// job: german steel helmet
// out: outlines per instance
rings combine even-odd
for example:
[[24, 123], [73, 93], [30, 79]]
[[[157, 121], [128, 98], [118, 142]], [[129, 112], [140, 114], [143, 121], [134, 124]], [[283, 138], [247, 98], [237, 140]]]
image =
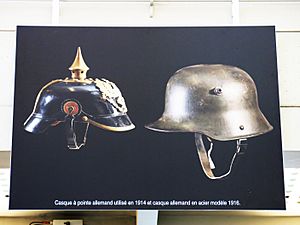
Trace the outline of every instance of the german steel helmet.
[[[67, 126], [67, 140], [69, 149], [78, 149], [85, 144], [89, 123], [102, 129], [112, 131], [128, 131], [135, 127], [131, 121], [127, 114], [127, 107], [120, 91], [116, 85], [112, 82], [102, 78], [98, 79], [87, 78], [86, 74], [89, 68], [85, 63], [81, 53], [80, 47], [78, 47], [75, 59], [69, 69], [71, 72], [71, 78], [60, 79], [54, 80], [45, 85], [38, 93], [32, 114], [28, 118], [24, 124], [25, 130], [32, 133], [43, 133], [50, 127], [55, 126], [60, 123], [65, 122]], [[84, 137], [79, 141], [76, 132], [75, 123], [79, 127], [83, 127], [84, 132], [79, 132]]]
[[[201, 165], [206, 175], [212, 179], [218, 179], [226, 176], [230, 173], [235, 157], [245, 143], [246, 138], [254, 137], [271, 131], [273, 128], [259, 109], [256, 85], [248, 73], [239, 68], [226, 65], [193, 65], [178, 70], [169, 80], [166, 87], [165, 104], [165, 108], [162, 116], [156, 121], [146, 126], [146, 128], [157, 131], [166, 132], [191, 132], [195, 133], [195, 140]], [[215, 176], [212, 171], [215, 167], [211, 159], [210, 155], [213, 148], [213, 143], [212, 139], [220, 141], [237, 140], [236, 152], [232, 159], [228, 172], [220, 176]], [[210, 142], [210, 149], [206, 151], [202, 138], [204, 134]]]

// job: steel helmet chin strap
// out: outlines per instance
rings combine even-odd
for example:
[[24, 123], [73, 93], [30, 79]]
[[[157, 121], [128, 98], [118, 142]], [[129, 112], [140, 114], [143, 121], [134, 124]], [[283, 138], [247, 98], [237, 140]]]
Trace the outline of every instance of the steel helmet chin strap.
[[224, 178], [230, 174], [235, 160], [237, 156], [241, 151], [242, 149], [246, 149], [247, 147], [247, 139], [240, 139], [236, 140], [236, 150], [231, 160], [231, 162], [228, 171], [223, 174], [219, 176], [215, 176], [212, 170], [216, 168], [211, 157], [211, 155], [213, 148], [213, 144], [212, 140], [208, 137], [206, 136], [208, 141], [210, 142], [210, 146], [207, 152], [202, 138], [203, 135], [199, 133], [195, 133], [195, 142], [197, 149], [197, 151], [202, 168], [206, 176], [210, 179], [215, 180]]

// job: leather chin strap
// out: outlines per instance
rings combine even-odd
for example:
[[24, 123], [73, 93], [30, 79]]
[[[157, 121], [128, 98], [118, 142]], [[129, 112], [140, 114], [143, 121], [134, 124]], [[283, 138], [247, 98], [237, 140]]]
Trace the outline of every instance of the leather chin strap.
[[218, 176], [215, 176], [212, 170], [215, 169], [215, 166], [210, 155], [213, 149], [213, 143], [210, 138], [206, 137], [210, 143], [210, 147], [208, 151], [206, 151], [204, 143], [203, 144], [202, 134], [198, 133], [195, 133], [195, 141], [200, 162], [204, 172], [207, 177], [214, 180], [221, 179], [229, 175], [231, 172], [236, 156], [240, 153], [241, 149], [242, 148], [246, 148], [247, 146], [246, 139], [238, 139], [236, 145], [236, 151], [233, 156], [228, 171], [222, 175]]
[[89, 123], [83, 123], [85, 124], [85, 128], [84, 135], [82, 139], [82, 142], [78, 142], [77, 139], [77, 137], [75, 131], [75, 121], [74, 121], [76, 117], [74, 115], [70, 120], [70, 122], [68, 123], [66, 123], [67, 133], [66, 131], [67, 139], [67, 145], [69, 149], [73, 150], [77, 150], [79, 149], [86, 144], [88, 128], [89, 127]]

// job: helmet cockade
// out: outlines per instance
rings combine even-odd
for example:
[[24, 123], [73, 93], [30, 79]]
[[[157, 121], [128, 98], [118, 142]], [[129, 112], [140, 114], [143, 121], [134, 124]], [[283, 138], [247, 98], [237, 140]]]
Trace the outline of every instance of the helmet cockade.
[[[65, 123], [67, 127], [67, 140], [69, 149], [78, 149], [85, 145], [88, 128], [89, 124], [93, 125], [102, 129], [116, 132], [127, 131], [135, 127], [128, 116], [125, 101], [118, 87], [112, 82], [103, 78], [99, 79], [87, 78], [87, 72], [89, 68], [86, 64], [83, 58], [80, 47], [78, 47], [76, 55], [72, 65], [68, 68], [71, 72], [71, 78], [60, 79], [54, 80], [45, 85], [40, 91], [37, 97], [33, 112], [24, 123], [25, 130], [32, 133], [43, 133], [50, 127], [56, 126], [61, 123]], [[85, 125], [85, 132], [76, 132], [78, 123]], [[76, 137], [80, 134], [84, 133], [84, 136], [80, 138]]]

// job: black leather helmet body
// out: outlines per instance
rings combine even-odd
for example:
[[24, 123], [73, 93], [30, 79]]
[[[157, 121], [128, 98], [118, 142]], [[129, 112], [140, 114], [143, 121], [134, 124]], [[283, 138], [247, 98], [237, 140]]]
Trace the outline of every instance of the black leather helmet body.
[[[25, 123], [25, 130], [34, 133], [42, 133], [50, 127], [56, 125], [61, 122], [64, 122], [73, 116], [76, 117], [75, 121], [80, 122], [86, 122], [88, 121], [94, 125], [107, 130], [116, 131], [123, 131], [132, 129], [134, 127], [130, 119], [126, 113], [126, 106], [118, 103], [122, 97], [112, 98], [109, 102], [103, 99], [103, 94], [94, 80], [87, 80], [84, 82], [78, 82], [66, 79], [64, 80], [58, 80], [52, 81], [44, 87], [37, 98], [37, 101], [33, 112]], [[95, 81], [106, 83], [109, 81], [103, 79], [99, 80]]]
[[[113, 131], [125, 131], [133, 129], [134, 126], [127, 114], [127, 107], [120, 91], [114, 83], [102, 78], [98, 79], [86, 78], [86, 72], [88, 68], [84, 62], [82, 57], [80, 48], [78, 48], [77, 54], [73, 64], [70, 68], [72, 72], [72, 78], [60, 79], [51, 81], [42, 88], [37, 96], [33, 112], [24, 123], [25, 130], [32, 133], [43, 133], [50, 127], [63, 122], [68, 122], [72, 130], [70, 139], [75, 136], [74, 123], [83, 123], [90, 124], [103, 129]], [[70, 143], [69, 148], [77, 149], [81, 147], [75, 142], [73, 147]]]

